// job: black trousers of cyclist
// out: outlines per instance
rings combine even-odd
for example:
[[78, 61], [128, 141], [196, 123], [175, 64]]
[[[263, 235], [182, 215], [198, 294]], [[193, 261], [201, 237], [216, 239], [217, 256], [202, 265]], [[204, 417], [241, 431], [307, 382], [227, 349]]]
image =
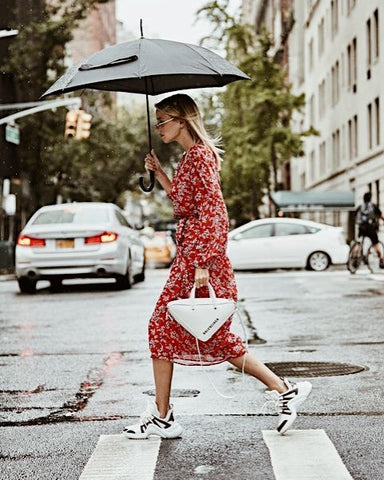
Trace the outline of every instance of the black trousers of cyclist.
[[368, 237], [371, 241], [373, 246], [379, 243], [379, 241], [376, 227], [373, 225], [368, 225], [366, 226], [359, 226], [358, 237], [364, 237], [362, 236]]

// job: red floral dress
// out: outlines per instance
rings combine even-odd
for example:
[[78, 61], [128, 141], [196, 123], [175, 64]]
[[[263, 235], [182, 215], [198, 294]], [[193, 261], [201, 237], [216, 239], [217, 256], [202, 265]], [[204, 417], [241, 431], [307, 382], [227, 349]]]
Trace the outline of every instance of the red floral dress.
[[[228, 226], [228, 215], [221, 191], [220, 180], [215, 157], [209, 149], [202, 145], [194, 145], [181, 158], [177, 167], [169, 196], [173, 203], [175, 217], [178, 221], [176, 233], [177, 253], [170, 270], [170, 274], [157, 303], [149, 323], [149, 345], [152, 358], [165, 360], [185, 365], [200, 365], [200, 358], [197, 351], [196, 339], [167, 314], [167, 305], [169, 301], [182, 298], [187, 298], [194, 283], [195, 267], [208, 269], [211, 283], [218, 297], [237, 299], [237, 290], [233, 271], [226, 253]], [[202, 364], [211, 365], [244, 355], [246, 351], [241, 338], [230, 331], [231, 318], [206, 342], [199, 342]], [[208, 287], [197, 289], [196, 296], [208, 297]]]

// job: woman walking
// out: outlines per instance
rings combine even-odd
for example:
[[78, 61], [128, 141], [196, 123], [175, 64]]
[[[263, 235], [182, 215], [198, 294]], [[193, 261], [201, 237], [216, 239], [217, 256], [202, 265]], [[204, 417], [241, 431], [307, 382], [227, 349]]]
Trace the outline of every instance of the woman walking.
[[176, 234], [177, 253], [171, 268], [169, 277], [161, 294], [149, 323], [149, 341], [156, 391], [155, 402], [149, 405], [137, 424], [123, 428], [128, 438], [139, 439], [155, 435], [165, 438], [175, 438], [182, 435], [182, 427], [175, 421], [170, 396], [174, 362], [184, 365], [212, 365], [227, 361], [239, 369], [244, 366], [244, 371], [265, 384], [275, 397], [279, 408], [278, 432], [282, 434], [291, 427], [296, 417], [297, 407], [308, 397], [312, 385], [308, 382], [293, 383], [277, 376], [253, 355], [247, 352], [240, 337], [230, 332], [231, 318], [206, 342], [199, 342], [200, 356], [197, 350], [196, 339], [167, 314], [167, 304], [172, 300], [188, 297], [195, 283], [197, 296], [208, 297], [208, 281], [218, 297], [237, 299], [237, 290], [233, 270], [226, 255], [227, 237], [229, 225], [227, 212], [221, 190], [219, 172], [221, 159], [220, 150], [206, 132], [198, 107], [190, 96], [183, 94], [176, 94], [161, 101], [155, 105], [157, 122], [156, 127], [164, 143], [176, 142], [184, 149], [172, 182], [164, 171], [154, 151], [147, 155], [145, 161], [146, 170], [154, 171], [156, 178], [172, 200], [175, 217], [178, 221]]

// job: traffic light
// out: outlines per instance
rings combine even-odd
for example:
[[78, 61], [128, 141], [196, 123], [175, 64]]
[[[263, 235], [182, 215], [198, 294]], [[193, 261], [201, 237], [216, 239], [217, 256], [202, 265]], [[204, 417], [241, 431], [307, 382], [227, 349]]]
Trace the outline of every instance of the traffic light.
[[69, 110], [66, 115], [65, 132], [65, 138], [73, 138], [76, 136], [77, 128], [77, 124], [78, 120], [79, 112], [78, 110]]
[[78, 139], [88, 139], [90, 135], [90, 130], [91, 126], [92, 116], [91, 114], [87, 113], [83, 110], [78, 110], [78, 112], [77, 125], [75, 138]]

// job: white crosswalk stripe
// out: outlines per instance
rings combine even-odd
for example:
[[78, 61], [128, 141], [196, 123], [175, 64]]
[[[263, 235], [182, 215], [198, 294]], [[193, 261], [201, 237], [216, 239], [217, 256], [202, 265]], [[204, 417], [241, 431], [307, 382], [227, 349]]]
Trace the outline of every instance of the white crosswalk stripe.
[[152, 438], [145, 440], [129, 440], [123, 435], [102, 435], [99, 440], [97, 446], [85, 467], [79, 479], [80, 480], [152, 480], [154, 473], [161, 441], [160, 438]]
[[[269, 450], [274, 474], [276, 480], [354, 480], [343, 463], [335, 447], [324, 430], [291, 430], [283, 437], [273, 430], [262, 430], [264, 440]], [[78, 480], [153, 480], [161, 442], [160, 438], [152, 437], [146, 440], [129, 440], [123, 435], [102, 435], [93, 453]], [[204, 473], [199, 471], [194, 473]]]
[[264, 440], [268, 447], [276, 480], [353, 480], [342, 461], [336, 449], [324, 430], [291, 430], [286, 435], [282, 436], [273, 431], [268, 430], [262, 432]]

